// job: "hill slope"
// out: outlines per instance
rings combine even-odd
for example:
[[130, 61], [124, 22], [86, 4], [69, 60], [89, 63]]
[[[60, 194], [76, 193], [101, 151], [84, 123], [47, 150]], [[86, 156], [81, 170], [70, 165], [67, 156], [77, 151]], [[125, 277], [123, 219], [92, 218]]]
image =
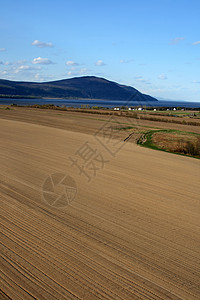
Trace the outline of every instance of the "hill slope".
[[56, 81], [40, 83], [28, 82], [21, 82], [5, 80], [0, 80], [0, 95], [4, 95], [13, 97], [17, 95], [20, 96], [44, 97], [63, 98], [81, 98], [94, 99], [117, 100], [127, 100], [131, 97], [132, 101], [155, 101], [158, 100], [148, 95], [143, 94], [138, 91], [132, 87], [119, 84], [105, 79], [92, 76], [87, 76], [83, 77], [78, 77]]

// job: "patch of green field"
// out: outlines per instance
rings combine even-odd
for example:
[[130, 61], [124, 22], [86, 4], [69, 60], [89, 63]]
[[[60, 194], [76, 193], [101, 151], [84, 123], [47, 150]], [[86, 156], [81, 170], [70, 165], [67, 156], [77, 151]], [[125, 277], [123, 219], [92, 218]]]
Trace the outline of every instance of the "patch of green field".
[[[137, 142], [138, 145], [156, 150], [172, 153], [180, 155], [182, 155], [195, 158], [200, 159], [200, 153], [193, 155], [190, 153], [183, 153], [174, 151], [170, 151], [166, 149], [160, 147], [153, 142], [153, 138], [154, 134], [159, 132], [164, 133], [170, 133], [174, 134], [174, 137], [181, 136], [185, 135], [186, 138], [186, 140], [188, 135], [192, 135], [196, 137], [200, 137], [200, 134], [195, 133], [191, 132], [180, 131], [178, 130], [168, 129], [170, 130], [153, 130], [145, 132], [141, 136]], [[188, 141], [189, 143], [189, 138]]]

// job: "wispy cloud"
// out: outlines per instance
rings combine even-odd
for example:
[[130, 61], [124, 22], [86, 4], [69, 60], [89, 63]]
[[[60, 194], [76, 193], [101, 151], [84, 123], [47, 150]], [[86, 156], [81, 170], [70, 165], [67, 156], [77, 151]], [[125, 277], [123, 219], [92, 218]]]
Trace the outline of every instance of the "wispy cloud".
[[162, 74], [158, 76], [158, 79], [165, 80], [167, 79], [167, 76], [164, 74]]
[[34, 58], [32, 62], [32, 64], [39, 64], [46, 65], [53, 64], [53, 62], [47, 58], [43, 58], [39, 57], [38, 58]]
[[151, 84], [148, 80], [145, 79], [141, 76], [136, 76], [135, 79], [136, 81], [141, 83], [148, 84], [148, 85]]
[[39, 73], [35, 73], [37, 74], [34, 74], [33, 80], [39, 82], [49, 81], [54, 79], [53, 75], [44, 75]]
[[106, 64], [101, 60], [97, 60], [95, 64], [97, 66], [105, 66]]
[[125, 64], [130, 63], [134, 61], [133, 59], [127, 60], [121, 59], [120, 62], [121, 64]]
[[85, 68], [81, 68], [79, 71], [80, 76], [81, 75], [85, 75], [89, 73], [91, 71], [89, 69]]
[[32, 81], [32, 77], [36, 71], [38, 71], [37, 72], [41, 70], [41, 66], [34, 66], [29, 64], [31, 63], [26, 60], [20, 60], [22, 61], [8, 62], [2, 63], [3, 67], [4, 65], [4, 70], [1, 71], [0, 74], [4, 76], [8, 79], [14, 80], [24, 79], [22, 78], [31, 79]]
[[17, 63], [7, 61], [3, 63], [5, 66], [13, 65]]
[[75, 70], [73, 67], [71, 70], [67, 72], [67, 75], [70, 76], [78, 76], [85, 75], [89, 74], [91, 70], [90, 70], [86, 68], [82, 68], [78, 70]]
[[6, 48], [0, 48], [0, 52], [2, 52], [6, 51]]
[[194, 80], [193, 83], [198, 84], [200, 84], [200, 80]]
[[171, 43], [172, 45], [176, 45], [180, 43], [182, 41], [186, 39], [183, 37], [177, 37], [173, 39], [172, 38]]
[[66, 65], [69, 66], [79, 66], [80, 64], [71, 60], [70, 60], [66, 62]]
[[48, 47], [52, 48], [53, 46], [54, 45], [50, 42], [46, 43], [47, 42], [42, 42], [38, 40], [34, 40], [32, 43], [33, 46], [36, 46], [40, 48], [44, 48]]
[[6, 66], [14, 66], [21, 65], [27, 63], [27, 60], [21, 60], [12, 62], [9, 61], [3, 62], [3, 65]]
[[200, 44], [200, 41], [196, 41], [195, 43], [194, 41], [192, 45], [196, 45]]
[[16, 69], [15, 67], [14, 73], [24, 72], [29, 71], [38, 70], [39, 68], [38, 66], [37, 68], [32, 66], [26, 65], [22, 65], [18, 66]]
[[0, 74], [3, 75], [7, 75], [8, 73], [8, 72], [4, 70], [5, 71], [0, 71]]

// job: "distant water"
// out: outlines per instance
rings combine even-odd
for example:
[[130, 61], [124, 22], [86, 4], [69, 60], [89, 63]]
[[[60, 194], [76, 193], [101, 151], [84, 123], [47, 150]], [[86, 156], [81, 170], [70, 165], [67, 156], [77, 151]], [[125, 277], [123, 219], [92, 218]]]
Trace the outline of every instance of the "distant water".
[[116, 100], [110, 101], [112, 100], [78, 100], [80, 99], [74, 100], [66, 100], [60, 99], [62, 100], [54, 99], [15, 99], [1, 98], [0, 100], [0, 104], [6, 105], [15, 104], [25, 106], [23, 105], [28, 105], [41, 104], [39, 105], [48, 104], [54, 104], [54, 105], [70, 107], [79, 108], [83, 105], [89, 105], [90, 107], [95, 106], [110, 108], [117, 107], [126, 106], [130, 107], [131, 106], [142, 106], [159, 107], [163, 106], [164, 107], [177, 107], [196, 108], [200, 108], [200, 102], [180, 101], [161, 101], [163, 100], [155, 101], [144, 101], [146, 102], [131, 101], [127, 102], [127, 101]]

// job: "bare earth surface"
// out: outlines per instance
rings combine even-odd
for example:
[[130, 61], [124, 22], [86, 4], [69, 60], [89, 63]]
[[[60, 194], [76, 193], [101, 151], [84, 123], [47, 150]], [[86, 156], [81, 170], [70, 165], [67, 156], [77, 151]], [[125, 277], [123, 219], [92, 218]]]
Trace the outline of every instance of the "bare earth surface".
[[[106, 116], [90, 115], [52, 111], [45, 111], [25, 109], [17, 109], [12, 111], [0, 110], [0, 152], [1, 246], [1, 299], [76, 299], [200, 299], [200, 187], [199, 183], [200, 173], [200, 164], [199, 160], [144, 148], [131, 143], [124, 143], [122, 132], [116, 140], [104, 130], [107, 123]], [[145, 121], [134, 125], [166, 128], [170, 125]], [[170, 124], [171, 128], [195, 132], [192, 128], [184, 125]], [[65, 175], [72, 177], [76, 183], [77, 189], [71, 184]], [[61, 177], [66, 179], [67, 183], [59, 184]], [[115, 124], [116, 120], [111, 120], [108, 124]]]

